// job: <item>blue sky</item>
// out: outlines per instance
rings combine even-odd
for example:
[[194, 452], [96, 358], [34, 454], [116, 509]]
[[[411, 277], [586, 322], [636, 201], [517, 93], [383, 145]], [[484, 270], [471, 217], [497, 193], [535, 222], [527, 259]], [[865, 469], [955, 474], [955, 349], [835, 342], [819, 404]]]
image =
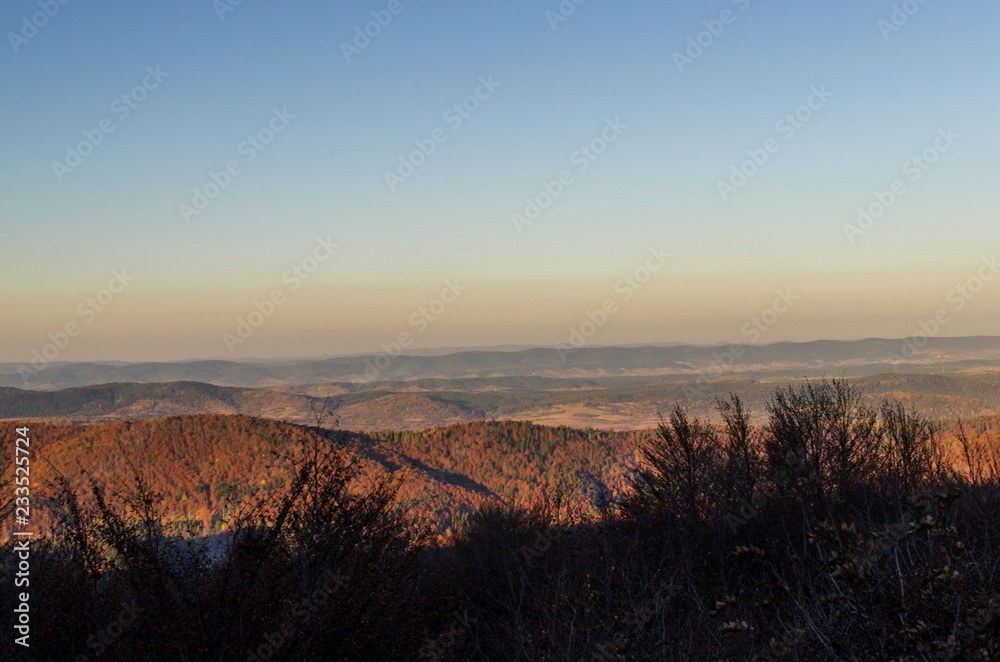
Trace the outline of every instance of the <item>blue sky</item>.
[[[0, 9], [5, 44], [0, 49], [0, 197], [1, 361], [25, 362], [70, 322], [83, 330], [60, 350], [58, 360], [318, 355], [372, 351], [412, 326], [410, 315], [439, 296], [445, 279], [458, 279], [469, 288], [414, 341], [424, 347], [559, 343], [609, 297], [623, 304], [591, 340], [596, 344], [668, 341], [713, 342], [742, 339], [742, 325], [769, 307], [780, 288], [802, 297], [761, 335], [760, 342], [911, 335], [996, 248], [995, 204], [1000, 7], [991, 2], [912, 2], [898, 31], [884, 28], [903, 3], [850, 1], [834, 4], [747, 0], [688, 3], [587, 1], [556, 23], [559, 2], [451, 3], [409, 0], [348, 3], [297, 2], [283, 5], [247, 0], [220, 15], [221, 2], [16, 2]], [[941, 335], [996, 334], [997, 294], [987, 282]], [[661, 245], [672, 257], [628, 302], [614, 285]], [[905, 187], [882, 217], [850, 241], [844, 227], [898, 179]], [[572, 180], [534, 222], [517, 231], [511, 219], [565, 170]], [[235, 347], [223, 341], [275, 288], [287, 295], [262, 325]], [[332, 238], [340, 247], [293, 291], [282, 275], [313, 253], [318, 237]], [[123, 267], [135, 279], [91, 320], [77, 309]], [[444, 138], [411, 176], [391, 190], [385, 175], [435, 133]], [[778, 149], [733, 193], [720, 195], [719, 184], [771, 139]], [[182, 210], [233, 160], [239, 171], [206, 208], [185, 220]], [[53, 167], [104, 121], [114, 127], [70, 173]], [[790, 136], [777, 123], [809, 101], [817, 88], [830, 94]], [[578, 149], [599, 138], [609, 121], [625, 128], [581, 171]], [[392, 19], [347, 61], [342, 47], [376, 17]], [[277, 109], [287, 125], [259, 150], [245, 140], [268, 128]], [[936, 160], [913, 182], [903, 165], [929, 148]], [[701, 32], [702, 52], [679, 70], [675, 60]], [[450, 107], [481, 93], [459, 127]], [[47, 6], [52, 14], [35, 33], [23, 25]], [[941, 130], [955, 134], [946, 152], [933, 147]], [[126, 115], [119, 100], [144, 82]], [[481, 78], [499, 83], [486, 94]]]

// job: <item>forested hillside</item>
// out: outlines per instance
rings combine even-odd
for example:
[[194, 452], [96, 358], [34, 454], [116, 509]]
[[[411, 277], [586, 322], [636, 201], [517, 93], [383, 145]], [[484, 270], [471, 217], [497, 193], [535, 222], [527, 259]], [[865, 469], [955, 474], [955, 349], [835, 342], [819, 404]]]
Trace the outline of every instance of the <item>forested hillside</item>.
[[[33, 476], [31, 571], [33, 633], [43, 659], [73, 659], [94, 641], [98, 659], [135, 660], [217, 659], [484, 660], [750, 659], [773, 660], [993, 660], [1000, 656], [1000, 533], [1000, 417], [937, 424], [892, 401], [875, 404], [842, 380], [778, 388], [767, 403], [767, 425], [755, 426], [739, 397], [718, 403], [723, 425], [704, 424], [677, 405], [652, 433], [617, 433], [490, 421], [408, 432], [350, 433], [237, 416], [187, 416], [86, 427], [32, 424]], [[11, 539], [0, 545], [0, 575], [12, 577], [24, 559]], [[9, 630], [16, 616], [14, 594], [0, 594], [0, 618]], [[46, 526], [44, 513], [64, 515], [55, 527]], [[2, 657], [13, 659], [10, 639], [0, 642]], [[616, 495], [601, 489], [600, 481], [625, 487]], [[126, 620], [122, 605], [138, 605]], [[637, 467], [626, 485], [625, 466]]]
[[400, 472], [406, 477], [400, 492], [401, 502], [420, 516], [429, 517], [442, 532], [486, 501], [501, 500], [522, 504], [561, 488], [579, 500], [596, 495], [605, 485], [618, 494], [627, 486], [627, 466], [632, 463], [637, 443], [649, 433], [551, 428], [524, 422], [473, 422], [418, 432], [398, 431], [363, 433], [326, 430], [243, 416], [197, 415], [89, 426], [31, 425], [31, 432], [39, 458], [34, 462], [35, 482], [50, 480], [59, 472], [73, 479], [74, 485], [83, 486], [83, 470], [102, 482], [116, 483], [131, 472], [130, 462], [147, 478], [152, 489], [161, 494], [164, 507], [177, 518], [211, 531], [217, 529], [229, 504], [255, 490], [273, 488], [271, 465], [275, 455], [295, 441], [319, 439], [345, 447], [362, 460], [363, 476], [371, 479], [386, 472]]
[[[621, 495], [628, 487], [631, 470], [637, 463], [637, 450], [655, 434], [653, 430], [623, 432], [543, 426], [521, 421], [479, 421], [417, 431], [354, 432], [304, 426], [246, 416], [196, 415], [88, 426], [31, 425], [31, 432], [39, 457], [33, 466], [35, 482], [51, 481], [58, 471], [83, 487], [83, 471], [102, 482], [117, 483], [131, 472], [130, 462], [146, 477], [173, 518], [205, 531], [217, 530], [228, 508], [253, 491], [271, 489], [276, 485], [271, 467], [276, 455], [293, 442], [311, 438], [342, 446], [361, 460], [362, 478], [370, 480], [391, 471], [404, 477], [399, 504], [432, 522], [440, 533], [449, 530], [484, 503], [501, 501], [522, 505], [560, 493], [586, 508], [593, 508], [605, 495]], [[961, 422], [972, 440], [990, 444], [1000, 439], [1000, 417], [981, 417]], [[946, 445], [953, 440], [959, 424], [944, 422], [940, 436]], [[45, 516], [44, 502], [37, 514]]]

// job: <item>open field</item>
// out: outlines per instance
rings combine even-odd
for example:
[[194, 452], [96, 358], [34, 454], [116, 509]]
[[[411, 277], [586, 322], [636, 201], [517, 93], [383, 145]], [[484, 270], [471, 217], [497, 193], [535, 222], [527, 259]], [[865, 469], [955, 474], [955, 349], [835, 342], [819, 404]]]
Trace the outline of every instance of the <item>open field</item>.
[[[671, 403], [680, 402], [694, 415], [713, 420], [716, 401], [731, 392], [741, 393], [755, 413], [754, 422], [762, 421], [764, 402], [773, 387], [792, 382], [779, 378], [752, 381], [729, 375], [726, 379], [692, 382], [646, 378], [569, 379], [520, 377], [514, 378], [421, 379], [410, 382], [378, 382], [352, 392], [342, 382], [277, 390], [220, 386], [190, 382], [155, 384], [111, 384], [46, 391], [0, 388], [0, 419], [29, 418], [68, 423], [93, 423], [194, 414], [242, 414], [306, 424], [315, 423], [315, 411], [331, 406], [342, 428], [354, 430], [417, 429], [485, 419], [518, 419], [543, 424], [623, 430], [652, 428]], [[967, 374], [885, 374], [848, 380], [869, 398], [893, 397], [933, 419], [955, 419], [1000, 414], [1000, 372], [979, 372]]]

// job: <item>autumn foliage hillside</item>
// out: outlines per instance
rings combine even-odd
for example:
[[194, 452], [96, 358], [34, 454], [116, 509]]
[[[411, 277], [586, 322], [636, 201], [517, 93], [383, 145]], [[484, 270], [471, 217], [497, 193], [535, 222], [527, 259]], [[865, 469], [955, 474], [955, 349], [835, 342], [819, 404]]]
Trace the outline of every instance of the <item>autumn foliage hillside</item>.
[[[636, 437], [510, 422], [481, 422], [415, 432], [344, 433], [242, 417], [194, 416], [84, 428], [33, 426], [33, 508], [62, 515], [58, 521], [31, 542], [32, 659], [171, 660], [558, 660], [846, 660], [1000, 660], [1000, 420], [936, 423], [891, 400], [874, 405], [842, 379], [777, 388], [766, 405], [767, 425], [753, 426], [753, 412], [735, 395], [717, 404], [722, 425], [705, 423], [677, 404], [652, 434]], [[441, 538], [410, 512], [437, 515], [475, 509], [454, 535]], [[0, 545], [0, 574], [11, 579], [23, 559], [12, 541]], [[10, 631], [15, 615], [13, 594], [0, 592], [0, 626]], [[215, 527], [230, 505], [224, 535], [194, 537], [196, 525]], [[26, 659], [8, 639], [0, 642], [0, 659]], [[190, 530], [176, 524], [183, 514], [193, 515]]]
[[[525, 505], [560, 492], [590, 510], [603, 499], [620, 497], [628, 488], [632, 470], [640, 464], [636, 450], [654, 435], [654, 431], [612, 431], [543, 426], [521, 421], [478, 421], [416, 431], [353, 432], [305, 426], [241, 415], [194, 415], [86, 426], [34, 423], [31, 428], [37, 454], [33, 479], [38, 486], [60, 474], [67, 476], [76, 487], [84, 487], [85, 475], [112, 484], [131, 472], [130, 463], [146, 477], [152, 490], [161, 496], [164, 510], [175, 521], [203, 534], [219, 530], [229, 510], [249, 493], [271, 487], [273, 457], [294, 440], [333, 439], [360, 460], [361, 479], [370, 481], [390, 472], [405, 476], [399, 492], [399, 504], [416, 516], [428, 520], [439, 533], [458, 530], [469, 514], [485, 504], [496, 502]], [[941, 423], [942, 446], [953, 447], [951, 458], [964, 468], [968, 462], [955, 441], [961, 431], [973, 446], [994, 450], [1000, 446], [1000, 417], [984, 417], [967, 421]], [[50, 524], [44, 498], [35, 513], [39, 524]]]
[[[620, 495], [628, 485], [627, 465], [634, 464], [635, 449], [648, 433], [583, 430], [510, 421], [479, 421], [420, 431], [350, 432], [303, 426], [245, 416], [196, 415], [87, 426], [60, 426], [38, 423], [30, 426], [35, 445], [34, 481], [41, 486], [60, 473], [82, 488], [85, 474], [112, 485], [131, 472], [130, 462], [148, 480], [151, 489], [162, 496], [163, 509], [175, 519], [203, 532], [217, 531], [232, 505], [257, 488], [273, 488], [271, 465], [276, 454], [294, 440], [332, 438], [361, 460], [362, 478], [373, 479], [390, 471], [406, 476], [399, 493], [400, 503], [419, 516], [429, 518], [441, 533], [485, 503], [501, 500], [522, 505], [560, 489], [586, 500], [607, 490]], [[47, 524], [44, 501], [36, 514]]]

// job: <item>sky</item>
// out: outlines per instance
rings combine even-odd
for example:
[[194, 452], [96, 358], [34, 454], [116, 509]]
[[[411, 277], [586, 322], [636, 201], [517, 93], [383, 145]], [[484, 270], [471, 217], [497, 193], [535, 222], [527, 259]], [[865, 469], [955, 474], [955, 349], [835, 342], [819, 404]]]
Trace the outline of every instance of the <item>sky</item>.
[[852, 0], [835, 3], [735, 0], [688, 3], [551, 0], [453, 3], [418, 0], [337, 2], [9, 0], [0, 12], [0, 293], [0, 362], [118, 360], [237, 359], [376, 353], [398, 342], [405, 348], [511, 345], [758, 342], [910, 336], [944, 309], [941, 336], [998, 334], [996, 176], [1000, 6], [995, 2]]

